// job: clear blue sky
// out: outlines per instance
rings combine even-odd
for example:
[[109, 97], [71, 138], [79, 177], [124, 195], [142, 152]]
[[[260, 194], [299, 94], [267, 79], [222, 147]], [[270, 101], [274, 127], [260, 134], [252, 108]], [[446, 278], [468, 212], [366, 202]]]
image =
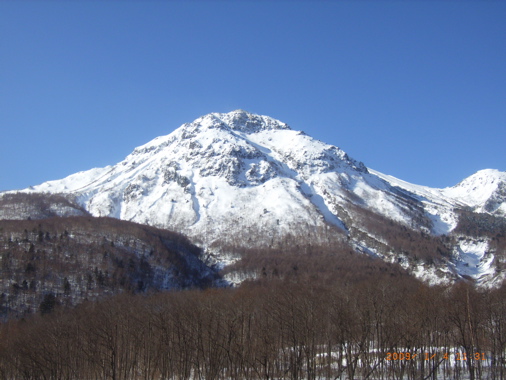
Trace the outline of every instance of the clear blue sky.
[[451, 186], [482, 168], [506, 169], [506, 1], [126, 1], [19, 1], [0, 1], [0, 190], [17, 189], [64, 177], [75, 172], [117, 163], [137, 146], [210, 112], [227, 112], [238, 108], [274, 117], [321, 140], [341, 147], [352, 157], [377, 170], [414, 183], [437, 187]]

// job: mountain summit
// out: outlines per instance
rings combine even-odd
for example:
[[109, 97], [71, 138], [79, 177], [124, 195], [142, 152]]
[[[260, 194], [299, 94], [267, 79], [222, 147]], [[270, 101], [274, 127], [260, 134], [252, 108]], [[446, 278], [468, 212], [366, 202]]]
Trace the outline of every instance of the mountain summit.
[[[229, 113], [211, 113], [183, 125], [168, 135], [159, 137], [137, 148], [121, 162], [115, 165], [77, 173], [60, 180], [47, 182], [22, 191], [26, 193], [50, 194], [61, 196], [73, 204], [75, 208], [64, 207], [66, 213], [87, 212], [94, 216], [107, 216], [182, 232], [204, 248], [245, 245], [273, 247], [286, 244], [287, 239], [302, 239], [308, 244], [336, 241], [347, 241], [354, 249], [384, 258], [389, 261], [409, 262], [403, 242], [392, 248], [393, 239], [384, 234], [434, 236], [453, 233], [459, 224], [459, 210], [483, 212], [504, 219], [506, 207], [506, 173], [490, 170], [479, 172], [450, 189], [436, 189], [410, 184], [367, 168], [362, 162], [352, 159], [340, 148], [319, 141], [273, 118], [237, 110]], [[465, 254], [462, 266], [438, 269], [443, 279], [451, 271], [458, 273], [466, 264]], [[478, 278], [488, 272], [489, 266], [480, 268], [468, 275]], [[14, 217], [5, 206], [0, 212], [3, 218]], [[487, 247], [481, 246], [481, 257], [485, 257]]]
[[286, 130], [291, 128], [286, 124], [270, 117], [266, 116], [255, 115], [243, 110], [236, 110], [229, 113], [211, 113], [195, 120], [191, 125], [212, 128], [222, 128], [247, 133], [254, 133], [266, 130]]
[[77, 202], [94, 216], [109, 216], [181, 231], [192, 236], [212, 240], [234, 230], [247, 228], [260, 229], [260, 233], [272, 234], [273, 229], [287, 232], [299, 230], [301, 219], [313, 226], [324, 227], [328, 221], [345, 232], [346, 226], [336, 213], [326, 188], [330, 185], [336, 188], [351, 181], [365, 193], [374, 192], [373, 185], [387, 186], [381, 180], [367, 176], [367, 168], [361, 163], [350, 158], [339, 148], [318, 141], [300, 132], [291, 130], [286, 124], [269, 117], [250, 114], [244, 111], [234, 111], [226, 114], [211, 113], [181, 126], [169, 135], [156, 138], [148, 143], [137, 148], [121, 162], [113, 166], [78, 173], [61, 180], [47, 182], [27, 190], [31, 192], [70, 193], [77, 197]]

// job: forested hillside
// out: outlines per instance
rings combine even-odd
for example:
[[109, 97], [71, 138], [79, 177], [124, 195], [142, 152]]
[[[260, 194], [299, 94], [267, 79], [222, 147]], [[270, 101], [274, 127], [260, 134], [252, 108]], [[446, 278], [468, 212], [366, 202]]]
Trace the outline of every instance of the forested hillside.
[[346, 264], [331, 277], [321, 278], [310, 270], [295, 267], [279, 276], [244, 283], [239, 288], [198, 290], [162, 293], [147, 296], [125, 294], [97, 302], [87, 302], [71, 310], [61, 307], [48, 314], [34, 316], [23, 321], [11, 321], [0, 326], [0, 378], [52, 379], [404, 379], [503, 379], [506, 375], [506, 286], [485, 293], [463, 283], [452, 288], [430, 287], [374, 261], [368, 261], [369, 271], [366, 275]]
[[[445, 286], [430, 286], [414, 278], [401, 262], [390, 263], [366, 253], [359, 253], [349, 242], [329, 239], [332, 244], [316, 245], [295, 235], [273, 248], [255, 248], [239, 240], [222, 248], [235, 253], [237, 260], [219, 272], [207, 264], [214, 261], [180, 234], [114, 219], [86, 217], [0, 221], [2, 285], [2, 313], [5, 320], [0, 326], [0, 379], [92, 379], [414, 379], [500, 379], [506, 377], [506, 284], [491, 290], [476, 288], [472, 279]], [[415, 259], [423, 263], [449, 254], [445, 238], [435, 239], [399, 226], [378, 224], [370, 217], [370, 230], [390, 228], [398, 232], [386, 235], [392, 247], [412, 252], [427, 252]], [[477, 239], [490, 239], [498, 259], [504, 256], [504, 226], [497, 219], [474, 213], [463, 214], [458, 229]], [[238, 279], [236, 287], [208, 287], [227, 283], [219, 277]]]
[[34, 312], [49, 312], [57, 305], [75, 305], [85, 300], [96, 300], [106, 296], [125, 292], [142, 293], [163, 290], [210, 286], [218, 277], [216, 272], [205, 264], [202, 250], [192, 244], [180, 234], [110, 218], [77, 217], [61, 218], [56, 217], [37, 221], [0, 220], [0, 311], [3, 318], [19, 317]]

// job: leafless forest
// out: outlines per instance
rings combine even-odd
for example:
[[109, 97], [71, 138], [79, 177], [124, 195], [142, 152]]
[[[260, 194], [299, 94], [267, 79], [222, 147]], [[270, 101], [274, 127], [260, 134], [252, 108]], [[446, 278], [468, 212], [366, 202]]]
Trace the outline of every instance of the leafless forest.
[[[506, 379], [506, 285], [494, 290], [480, 290], [469, 280], [450, 286], [441, 287], [424, 285], [399, 266], [353, 251], [346, 243], [321, 246], [301, 243], [266, 249], [235, 249], [243, 258], [227, 270], [256, 276], [236, 288], [212, 286], [218, 279], [200, 250], [179, 234], [106, 218], [75, 217], [46, 219], [42, 221], [3, 221], [0, 230], [2, 238], [2, 309], [7, 318], [0, 324], [0, 379], [397, 379]], [[391, 244], [427, 262], [448, 254], [445, 237], [437, 239], [405, 229], [377, 225], [377, 229], [390, 227], [395, 232], [387, 236]], [[469, 213], [458, 228], [471, 229], [475, 236], [487, 236], [494, 241], [497, 258], [504, 258], [504, 225], [490, 230], [492, 220]], [[170, 274], [165, 281], [157, 273]]]
[[[85, 302], [74, 308], [57, 307], [51, 313], [34, 315], [21, 320], [12, 320], [0, 326], [0, 377], [4, 379], [324, 379], [500, 379], [506, 378], [506, 287], [483, 293], [464, 283], [450, 288], [428, 287], [411, 278], [370, 261], [362, 269], [369, 268], [368, 276], [349, 273], [333, 278], [313, 274], [295, 267], [281, 276], [247, 283], [236, 289], [193, 290], [140, 295], [122, 294], [97, 302]], [[342, 265], [355, 267], [352, 259]]]

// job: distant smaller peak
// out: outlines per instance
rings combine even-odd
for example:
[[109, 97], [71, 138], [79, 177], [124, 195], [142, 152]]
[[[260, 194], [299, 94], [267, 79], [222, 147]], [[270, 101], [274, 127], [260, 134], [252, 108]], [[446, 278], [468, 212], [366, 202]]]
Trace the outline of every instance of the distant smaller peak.
[[479, 183], [484, 184], [489, 182], [493, 183], [497, 181], [506, 181], [506, 173], [496, 169], [482, 169], [473, 174], [466, 178], [455, 186], [465, 186], [471, 184]]
[[477, 171], [474, 175], [486, 176], [493, 177], [501, 177], [506, 175], [506, 172], [498, 170], [499, 169], [484, 169]]

